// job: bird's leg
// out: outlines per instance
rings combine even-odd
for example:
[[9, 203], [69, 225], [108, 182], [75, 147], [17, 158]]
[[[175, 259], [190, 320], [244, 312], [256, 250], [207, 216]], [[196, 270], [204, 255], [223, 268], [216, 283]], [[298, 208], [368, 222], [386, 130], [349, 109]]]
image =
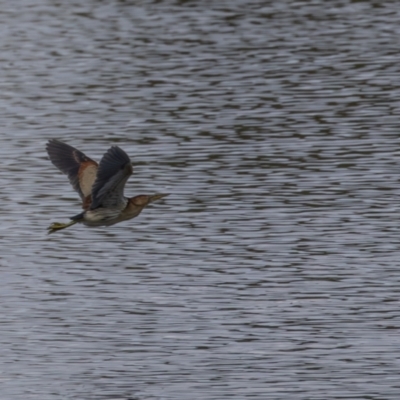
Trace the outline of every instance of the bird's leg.
[[56, 222], [51, 224], [48, 228], [48, 233], [50, 234], [56, 232], [56, 231], [64, 229], [77, 223], [78, 221], [73, 220], [68, 223], [60, 223]]

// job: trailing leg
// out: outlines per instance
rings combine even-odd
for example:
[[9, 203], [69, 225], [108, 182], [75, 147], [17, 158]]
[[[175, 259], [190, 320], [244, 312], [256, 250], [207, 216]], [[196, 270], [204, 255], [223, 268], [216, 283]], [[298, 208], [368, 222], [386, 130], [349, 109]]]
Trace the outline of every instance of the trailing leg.
[[60, 230], [64, 229], [77, 223], [78, 221], [73, 220], [68, 223], [60, 223], [56, 222], [51, 224], [48, 228], [48, 233], [50, 234]]

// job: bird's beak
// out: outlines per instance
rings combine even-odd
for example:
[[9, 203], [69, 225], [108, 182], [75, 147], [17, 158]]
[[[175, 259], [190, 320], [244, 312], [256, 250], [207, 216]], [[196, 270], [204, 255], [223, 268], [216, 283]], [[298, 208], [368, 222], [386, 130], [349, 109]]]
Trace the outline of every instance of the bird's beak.
[[170, 194], [165, 194], [157, 193], [159, 194], [151, 195], [149, 198], [149, 203], [153, 202], [169, 195]]

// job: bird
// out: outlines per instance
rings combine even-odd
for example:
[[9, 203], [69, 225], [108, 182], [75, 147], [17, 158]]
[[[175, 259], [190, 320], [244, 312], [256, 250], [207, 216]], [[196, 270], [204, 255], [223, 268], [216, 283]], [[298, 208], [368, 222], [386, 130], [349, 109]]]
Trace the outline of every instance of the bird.
[[96, 226], [108, 226], [137, 217], [147, 205], [169, 195], [164, 193], [159, 193], [152, 195], [138, 195], [130, 198], [124, 197], [124, 187], [133, 170], [132, 164], [128, 155], [119, 146], [112, 146], [103, 156], [99, 164], [75, 148], [57, 139], [52, 139], [47, 142], [46, 148], [50, 161], [63, 173], [67, 175], [71, 184], [82, 200], [82, 207], [84, 211], [70, 218], [71, 222], [65, 223], [54, 222], [48, 228], [48, 233], [53, 233], [78, 223], [91, 227]]

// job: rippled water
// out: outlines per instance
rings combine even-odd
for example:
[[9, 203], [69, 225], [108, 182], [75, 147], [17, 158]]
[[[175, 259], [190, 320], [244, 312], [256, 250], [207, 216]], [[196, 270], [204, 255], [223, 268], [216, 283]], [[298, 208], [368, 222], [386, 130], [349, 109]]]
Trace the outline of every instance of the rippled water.
[[[45, 1], [2, 2], [0, 10], [1, 113], [0, 180], [1, 188], [0, 235], [0, 398], [13, 400], [230, 399], [397, 399], [400, 391], [399, 236], [398, 216], [400, 156], [399, 14], [397, 2], [332, 1], [328, 2], [196, 1], [115, 1], [55, 2]], [[127, 184], [127, 195], [168, 191], [172, 195], [148, 208], [136, 219], [108, 228], [73, 227], [48, 237], [46, 227], [53, 221], [64, 221], [79, 212], [79, 201], [66, 179], [50, 163], [43, 148], [49, 138], [59, 138], [97, 159], [114, 143], [124, 148], [134, 161], [135, 174]]]

